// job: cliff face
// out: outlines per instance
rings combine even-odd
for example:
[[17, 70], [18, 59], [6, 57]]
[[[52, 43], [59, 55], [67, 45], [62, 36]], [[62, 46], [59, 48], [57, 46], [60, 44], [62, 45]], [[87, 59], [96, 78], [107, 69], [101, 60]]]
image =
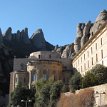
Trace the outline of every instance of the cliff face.
[[77, 27], [76, 37], [74, 41], [75, 42], [68, 45], [62, 46], [59, 47], [57, 45], [54, 50], [55, 51], [60, 53], [62, 58], [70, 58], [72, 59], [75, 54], [78, 53], [78, 52], [85, 44], [101, 27], [106, 23], [107, 23], [107, 10], [102, 10], [104, 11], [101, 11], [99, 15], [97, 17], [94, 23], [91, 23], [91, 21], [89, 21], [86, 23], [79, 23]]
[[50, 51], [54, 49], [54, 46], [50, 44], [50, 43], [45, 40], [44, 35], [42, 29], [38, 29], [31, 37], [32, 38], [29, 38], [28, 33], [28, 28], [26, 28], [21, 31], [18, 30], [17, 33], [12, 33], [12, 29], [10, 26], [3, 35], [1, 29], [0, 30], [0, 91], [2, 91], [2, 95], [8, 94], [9, 85], [9, 81], [10, 77], [9, 78], [9, 73], [12, 72], [13, 68], [13, 60], [14, 56], [21, 58], [28, 56], [31, 52], [44, 50], [47, 51], [45, 50], [50, 50]]
[[28, 28], [26, 28], [21, 31], [18, 30], [17, 33], [12, 33], [12, 28], [9, 27], [6, 31], [4, 35], [2, 36], [4, 45], [8, 47], [13, 50], [14, 55], [17, 57], [24, 57], [28, 56], [31, 52], [41, 50], [51, 50], [55, 47], [49, 43], [45, 40], [44, 35], [42, 29], [39, 29], [34, 33], [33, 34], [31, 37], [32, 38], [29, 38], [28, 33]]
[[100, 12], [100, 13], [97, 17], [94, 23], [90, 23], [92, 22], [90, 21], [86, 23], [80, 23], [77, 27], [77, 35], [75, 40], [74, 45], [75, 54], [78, 53], [78, 52], [84, 45], [97, 31], [106, 23], [107, 23], [107, 10], [104, 10]]

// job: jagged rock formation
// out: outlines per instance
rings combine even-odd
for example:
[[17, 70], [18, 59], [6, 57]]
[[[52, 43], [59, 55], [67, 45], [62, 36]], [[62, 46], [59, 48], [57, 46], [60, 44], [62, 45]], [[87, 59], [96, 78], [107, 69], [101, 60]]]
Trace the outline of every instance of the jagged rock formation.
[[77, 36], [74, 42], [74, 49], [76, 54], [80, 49], [81, 47], [81, 39], [83, 35], [83, 31], [85, 24], [83, 23], [79, 23], [77, 27]]
[[[26, 28], [23, 30], [21, 32], [20, 31], [18, 32], [19, 38], [21, 38], [19, 40], [21, 39], [25, 44], [30, 44], [30, 41], [28, 36], [28, 28]], [[16, 37], [17, 37], [17, 34]], [[20, 33], [19, 32], [20, 32]]]
[[66, 46], [62, 53], [61, 57], [64, 58], [72, 58], [73, 57], [74, 49], [74, 44], [73, 43], [71, 44]]
[[78, 52], [90, 38], [102, 27], [103, 24], [104, 26], [104, 23], [107, 23], [107, 10], [103, 10], [103, 12], [102, 10], [96, 19], [95, 23], [91, 23], [91, 21], [87, 22], [86, 24], [82, 23], [79, 24], [77, 28], [77, 36], [74, 42], [74, 47], [75, 53], [79, 53]]
[[50, 43], [45, 40], [44, 35], [42, 29], [37, 30], [36, 33], [35, 32], [31, 38], [29, 38], [28, 33], [28, 28], [23, 29], [22, 31], [18, 30], [17, 33], [12, 33], [12, 29], [10, 26], [3, 35], [1, 29], [0, 30], [0, 91], [2, 91], [2, 95], [8, 94], [9, 85], [9, 81], [10, 77], [9, 76], [10, 72], [12, 72], [13, 66], [13, 60], [14, 56], [21, 58], [28, 56], [29, 56], [30, 53], [36, 51], [46, 50], [50, 50], [54, 49], [54, 46], [50, 44]]
[[[49, 43], [45, 40], [44, 35], [42, 29], [39, 29], [34, 33], [33, 34], [31, 37], [32, 38], [29, 38], [28, 33], [28, 28], [23, 29], [22, 31], [18, 30], [17, 33], [12, 33], [12, 29], [10, 26], [6, 31], [4, 35], [3, 36], [1, 32], [0, 35], [1, 35], [0, 37], [4, 39], [3, 40], [4, 45], [12, 49], [14, 54], [16, 57], [21, 57], [19, 58], [27, 56], [32, 52], [40, 50], [51, 50], [55, 47]], [[22, 51], [20, 48], [20, 47], [23, 49]], [[0, 40], [2, 40], [1, 38]]]
[[71, 58], [75, 55], [73, 54], [74, 52], [74, 43], [70, 44], [64, 46], [60, 46], [59, 48], [58, 44], [53, 51], [55, 51], [59, 53], [60, 53], [62, 59], [63, 58]]
[[10, 26], [6, 31], [4, 35], [4, 37], [5, 39], [10, 41], [12, 38], [12, 28]]
[[42, 50], [46, 50], [46, 43], [42, 29], [38, 29], [31, 37], [31, 40], [34, 46], [38, 49]]
[[78, 52], [85, 44], [100, 28], [105, 24], [103, 23], [107, 23], [107, 10], [102, 10], [104, 11], [101, 11], [97, 18], [96, 17], [95, 23], [91, 23], [91, 21], [89, 21], [86, 23], [79, 23], [77, 27], [76, 38], [72, 44], [59, 47], [57, 45], [54, 50], [55, 51], [56, 51], [61, 54], [61, 57], [64, 58], [73, 58], [73, 57], [77, 52], [78, 54]]
[[62, 54], [64, 49], [65, 49], [66, 45], [64, 46], [60, 46], [60, 48], [57, 44], [54, 49], [54, 51], [58, 52], [58, 53]]
[[81, 47], [83, 47], [83, 46], [88, 40], [90, 36], [90, 28], [91, 28], [93, 24], [92, 25], [91, 21], [90, 21], [86, 23], [83, 30], [83, 35], [81, 39]]
[[104, 10], [100, 12], [100, 13], [97, 17], [95, 22], [90, 31], [90, 38], [100, 29], [103, 24], [107, 22], [107, 10]]

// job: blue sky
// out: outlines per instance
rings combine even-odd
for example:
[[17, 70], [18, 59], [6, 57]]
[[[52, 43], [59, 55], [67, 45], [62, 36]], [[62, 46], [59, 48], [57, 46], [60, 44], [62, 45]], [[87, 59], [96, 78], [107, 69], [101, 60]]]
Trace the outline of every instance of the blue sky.
[[101, 10], [106, 9], [107, 9], [107, 0], [0, 0], [0, 26], [3, 32], [9, 27], [12, 27], [14, 33], [15, 32], [18, 30], [21, 30], [26, 27], [30, 28], [29, 29], [29, 36], [31, 36], [33, 32], [35, 32], [38, 28], [42, 28], [44, 33], [45, 37], [46, 40], [54, 45], [62, 45], [69, 44], [73, 42], [76, 36], [76, 27], [78, 23], [83, 22], [85, 23], [86, 22], [90, 20], [94, 23], [95, 19]]

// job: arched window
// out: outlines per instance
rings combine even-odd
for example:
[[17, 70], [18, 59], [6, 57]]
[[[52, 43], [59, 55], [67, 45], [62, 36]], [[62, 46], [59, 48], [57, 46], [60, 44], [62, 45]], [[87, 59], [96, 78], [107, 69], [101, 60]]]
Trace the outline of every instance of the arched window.
[[32, 75], [32, 81], [37, 81], [37, 73], [36, 73]]
[[43, 72], [43, 78], [44, 80], [48, 80], [48, 73], [45, 69]]

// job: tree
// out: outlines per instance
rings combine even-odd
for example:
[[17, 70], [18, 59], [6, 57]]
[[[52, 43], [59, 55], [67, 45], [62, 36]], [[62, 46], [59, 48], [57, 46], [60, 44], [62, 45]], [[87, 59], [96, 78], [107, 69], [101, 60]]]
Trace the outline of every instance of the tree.
[[35, 85], [36, 89], [35, 100], [35, 106], [38, 107], [48, 107], [48, 106], [50, 99], [50, 90], [52, 82], [50, 81], [38, 80], [40, 81], [37, 81]]
[[41, 89], [38, 95], [36, 92], [36, 104], [34, 104], [38, 106], [36, 107], [47, 107], [49, 103], [50, 99], [50, 88], [51, 86], [50, 85], [45, 83], [45, 84]]
[[97, 83], [98, 85], [98, 80], [94, 74], [92, 72], [88, 71], [85, 75], [82, 80], [82, 88], [84, 88], [96, 85]]
[[91, 69], [91, 70], [87, 72], [83, 78], [82, 83], [83, 88], [89, 87], [102, 84], [102, 83], [106, 83], [107, 81], [107, 67], [106, 67], [102, 65], [98, 64], [96, 66]]
[[62, 92], [62, 88], [63, 86], [62, 81], [54, 81], [56, 82], [50, 81], [46, 81], [40, 80], [36, 82], [36, 87], [35, 102], [35, 106], [38, 107], [55, 107], [57, 101], [60, 96], [61, 90]]
[[62, 81], [59, 80], [59, 81], [54, 82], [51, 87], [50, 92], [50, 107], [55, 107], [56, 105], [56, 103], [60, 96], [63, 85]]
[[97, 64], [96, 66], [91, 69], [91, 71], [96, 77], [98, 81], [99, 82], [95, 85], [103, 84], [101, 83], [106, 83], [107, 81], [107, 67], [103, 66], [104, 65]]
[[64, 92], [64, 93], [69, 91], [69, 86], [64, 84], [62, 88], [62, 92]]
[[14, 90], [15, 91], [11, 93], [11, 104], [15, 106], [18, 105], [23, 105], [21, 101], [22, 100], [30, 100], [28, 99], [32, 100], [33, 103], [34, 101], [34, 95], [35, 91], [33, 89], [29, 89], [26, 87], [19, 87], [19, 86]]
[[73, 91], [77, 90], [81, 88], [82, 78], [81, 74], [79, 72], [75, 72], [75, 73], [71, 78], [69, 83], [70, 85], [70, 89]]

